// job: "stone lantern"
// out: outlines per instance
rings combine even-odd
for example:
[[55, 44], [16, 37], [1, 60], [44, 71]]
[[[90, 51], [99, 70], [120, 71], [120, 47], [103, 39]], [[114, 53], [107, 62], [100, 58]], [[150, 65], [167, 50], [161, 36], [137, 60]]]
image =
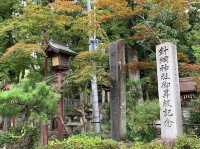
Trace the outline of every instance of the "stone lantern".
[[75, 52], [69, 49], [69, 47], [61, 44], [59, 44], [51, 40], [48, 42], [48, 46], [46, 50], [46, 54], [49, 60], [50, 58], [51, 62], [51, 70], [53, 74], [52, 74], [54, 77], [54, 85], [56, 89], [62, 93], [62, 90], [64, 78], [65, 75], [69, 69], [69, 65], [70, 57], [75, 56], [76, 54]]
[[61, 44], [59, 44], [51, 40], [48, 42], [48, 46], [45, 52], [46, 52], [48, 59], [49, 57], [52, 61], [52, 70], [57, 71], [61, 71], [68, 70], [69, 66], [69, 60], [71, 56], [75, 56], [76, 54], [77, 53], [69, 49], [69, 47]]
[[[61, 98], [58, 103], [57, 113], [56, 116], [55, 120], [53, 120], [54, 130], [58, 132], [58, 137], [62, 137], [64, 132], [64, 98], [62, 94], [63, 91], [62, 91], [64, 79], [66, 74], [69, 69], [69, 65], [70, 57], [77, 55], [75, 54], [77, 53], [71, 50], [70, 50], [68, 46], [54, 42], [55, 41], [50, 40], [49, 42], [48, 40], [48, 45], [45, 51], [47, 58], [46, 64], [47, 64], [49, 60], [50, 64], [51, 62], [50, 67], [52, 73], [51, 75], [53, 79], [53, 85], [57, 91], [61, 94]], [[47, 69], [47, 66], [46, 67]]]

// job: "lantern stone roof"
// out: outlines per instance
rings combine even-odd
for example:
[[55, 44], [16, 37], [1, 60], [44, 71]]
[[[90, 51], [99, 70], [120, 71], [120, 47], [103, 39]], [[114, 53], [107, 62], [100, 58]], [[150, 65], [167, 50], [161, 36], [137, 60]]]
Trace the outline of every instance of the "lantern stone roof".
[[197, 83], [194, 81], [192, 77], [188, 77], [184, 78], [180, 78], [179, 82], [180, 80], [180, 89], [181, 93], [183, 93], [196, 92], [197, 90]]
[[50, 53], [51, 52], [56, 53], [60, 53], [72, 55], [76, 55], [77, 53], [72, 50], [67, 46], [63, 44], [58, 43], [52, 40], [49, 40], [48, 43], [48, 48], [45, 50]]

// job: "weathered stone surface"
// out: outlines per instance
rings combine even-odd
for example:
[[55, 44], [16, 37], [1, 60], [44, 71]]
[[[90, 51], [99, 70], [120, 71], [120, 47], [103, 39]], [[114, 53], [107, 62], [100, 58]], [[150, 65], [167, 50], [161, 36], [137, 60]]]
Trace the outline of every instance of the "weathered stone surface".
[[177, 52], [176, 45], [175, 45], [171, 43], [168, 42], [161, 44], [156, 47], [157, 68], [158, 86], [159, 95], [160, 107], [161, 129], [161, 137], [164, 142], [169, 142], [174, 141], [177, 137], [178, 136], [182, 134], [182, 115], [181, 110], [180, 91], [179, 80], [178, 71]]

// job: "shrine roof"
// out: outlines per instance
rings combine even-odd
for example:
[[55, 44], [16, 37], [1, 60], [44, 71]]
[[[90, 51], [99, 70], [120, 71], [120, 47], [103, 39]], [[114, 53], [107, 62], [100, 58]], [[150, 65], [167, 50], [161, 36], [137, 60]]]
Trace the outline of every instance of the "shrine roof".
[[196, 92], [197, 90], [196, 86], [197, 88], [197, 83], [194, 81], [192, 77], [187, 77], [185, 78], [180, 78], [180, 91], [183, 93], [192, 92]]
[[67, 46], [53, 41], [54, 40], [49, 40], [48, 42], [48, 46], [47, 51], [49, 52], [62, 53], [66, 53], [72, 55], [76, 55], [77, 53], [72, 50]]

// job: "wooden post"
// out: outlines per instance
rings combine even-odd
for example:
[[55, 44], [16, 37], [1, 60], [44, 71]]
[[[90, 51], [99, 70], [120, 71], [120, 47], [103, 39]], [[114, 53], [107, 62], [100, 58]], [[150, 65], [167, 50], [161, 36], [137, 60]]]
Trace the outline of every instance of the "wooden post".
[[61, 99], [58, 104], [58, 114], [64, 121], [64, 99]]
[[110, 103], [110, 91], [107, 91], [107, 102]]
[[118, 40], [110, 45], [109, 52], [110, 69], [111, 81], [111, 95], [110, 93], [111, 101], [111, 116], [112, 134], [112, 138], [116, 140], [119, 140], [126, 136], [126, 132], [126, 94], [125, 96], [126, 90], [126, 86], [125, 82], [126, 78], [126, 74], [124, 70], [123, 71], [123, 66], [125, 63], [125, 45], [123, 41], [124, 40]]
[[12, 117], [11, 120], [11, 126], [14, 127], [16, 126], [16, 117]]
[[44, 73], [45, 79], [47, 77], [48, 73], [48, 59], [49, 58], [45, 57], [44, 68]]
[[102, 89], [102, 106], [105, 102], [106, 98], [106, 94], [105, 90]]
[[64, 122], [62, 117], [60, 115], [58, 118], [58, 137], [59, 139], [63, 138], [64, 134], [64, 128], [65, 130], [64, 126]]
[[8, 130], [11, 126], [11, 119], [8, 117], [4, 117], [3, 122], [4, 120], [3, 131], [8, 131]]
[[[42, 122], [40, 126], [41, 128], [41, 133], [40, 131], [41, 139], [41, 144], [46, 146], [47, 144], [48, 146], [48, 123], [47, 125], [44, 121], [44, 123]], [[44, 75], [45, 79], [47, 79], [48, 71], [48, 59], [49, 58], [45, 57], [44, 68]]]
[[41, 144], [44, 145], [48, 145], [48, 124], [41, 124]]

